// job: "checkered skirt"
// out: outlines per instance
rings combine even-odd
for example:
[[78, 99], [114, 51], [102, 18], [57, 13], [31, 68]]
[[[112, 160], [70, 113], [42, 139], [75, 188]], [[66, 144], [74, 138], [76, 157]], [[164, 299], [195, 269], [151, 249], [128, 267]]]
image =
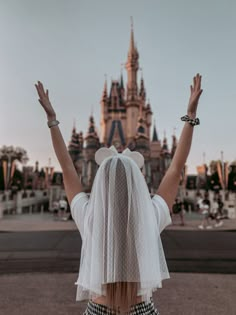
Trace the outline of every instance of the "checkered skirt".
[[[135, 305], [131, 307], [131, 311], [130, 311], [129, 315], [160, 315], [160, 314], [157, 309], [155, 309], [152, 297], [150, 302], [142, 302]], [[107, 307], [107, 306], [96, 303], [91, 300], [89, 300], [87, 307], [87, 308], [83, 314], [84, 315], [113, 315], [118, 314], [112, 310]]]

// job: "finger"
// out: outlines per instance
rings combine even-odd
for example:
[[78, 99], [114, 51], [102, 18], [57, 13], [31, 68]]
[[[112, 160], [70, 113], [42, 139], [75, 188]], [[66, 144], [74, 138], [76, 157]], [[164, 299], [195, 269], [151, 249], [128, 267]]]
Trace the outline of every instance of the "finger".
[[41, 93], [42, 91], [42, 85], [40, 81], [38, 81], [38, 89]]
[[196, 86], [196, 75], [193, 79], [193, 87], [195, 90]]
[[202, 76], [200, 74], [199, 79], [199, 87], [201, 90], [201, 84]]
[[43, 85], [39, 80], [39, 86], [42, 91], [44, 91], [44, 89]]
[[201, 90], [201, 77], [202, 76], [198, 75], [197, 89], [197, 90]]
[[42, 93], [45, 95], [44, 87], [42, 83], [43, 82], [37, 81], [39, 82], [39, 86]]
[[46, 93], [46, 94], [49, 99], [49, 92], [47, 88]]
[[39, 92], [37, 84], [35, 84], [35, 85], [37, 92]]
[[42, 91], [41, 91], [39, 86], [36, 84], [35, 85], [35, 86], [37, 90], [37, 92], [40, 98], [42, 97]]

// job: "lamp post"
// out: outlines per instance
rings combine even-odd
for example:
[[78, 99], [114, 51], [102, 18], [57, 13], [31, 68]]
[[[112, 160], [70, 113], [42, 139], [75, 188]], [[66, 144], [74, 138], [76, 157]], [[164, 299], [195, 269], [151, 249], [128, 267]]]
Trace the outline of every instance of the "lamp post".
[[221, 164], [222, 174], [222, 178], [223, 188], [222, 186], [223, 194], [223, 202], [225, 202], [225, 176], [224, 161], [224, 154], [222, 150], [221, 153]]

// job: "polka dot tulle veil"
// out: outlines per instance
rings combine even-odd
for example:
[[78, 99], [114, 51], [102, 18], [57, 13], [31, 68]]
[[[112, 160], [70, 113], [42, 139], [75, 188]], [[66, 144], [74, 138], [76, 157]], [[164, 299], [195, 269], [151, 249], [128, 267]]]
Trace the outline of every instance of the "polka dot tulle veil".
[[171, 220], [168, 208], [164, 200], [156, 194], [152, 199], [140, 168], [130, 157], [123, 154], [117, 154], [106, 157], [99, 167], [95, 177], [90, 197], [84, 193], [80, 193], [73, 198], [71, 205], [72, 215], [79, 229], [82, 239], [82, 246], [79, 276], [77, 282], [77, 293], [76, 300], [85, 300], [94, 298], [107, 294], [104, 284], [116, 282], [137, 282], [139, 287], [138, 295], [142, 297], [142, 301], [149, 301], [153, 291], [160, 287], [163, 279], [169, 278], [168, 270], [160, 237], [160, 233], [166, 225], [170, 224]]

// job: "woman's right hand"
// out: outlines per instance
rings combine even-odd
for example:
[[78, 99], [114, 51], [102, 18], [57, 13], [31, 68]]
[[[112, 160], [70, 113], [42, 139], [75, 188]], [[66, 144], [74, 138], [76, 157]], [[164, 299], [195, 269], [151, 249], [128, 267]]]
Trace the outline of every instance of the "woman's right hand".
[[190, 90], [191, 92], [188, 106], [187, 110], [187, 114], [192, 118], [194, 118], [196, 117], [196, 113], [200, 96], [201, 96], [203, 90], [201, 88], [201, 78], [202, 78], [198, 73], [193, 79], [193, 85], [190, 86]]
[[56, 118], [56, 114], [53, 108], [49, 99], [49, 93], [47, 89], [45, 93], [45, 91], [43, 85], [39, 80], [37, 85], [36, 83], [35, 86], [37, 90], [39, 98], [38, 100], [44, 109], [47, 115], [48, 121], [55, 120]]

